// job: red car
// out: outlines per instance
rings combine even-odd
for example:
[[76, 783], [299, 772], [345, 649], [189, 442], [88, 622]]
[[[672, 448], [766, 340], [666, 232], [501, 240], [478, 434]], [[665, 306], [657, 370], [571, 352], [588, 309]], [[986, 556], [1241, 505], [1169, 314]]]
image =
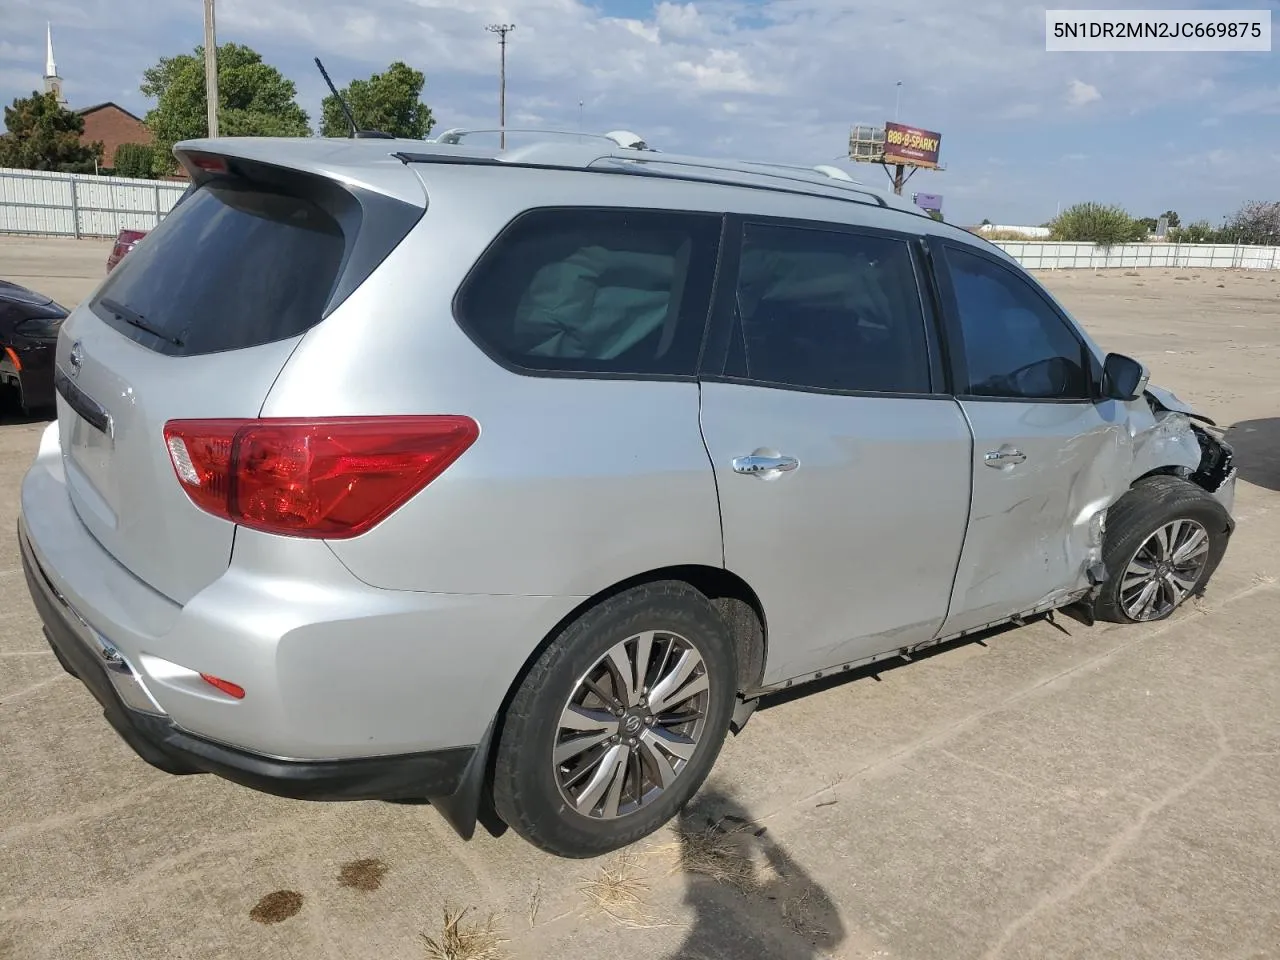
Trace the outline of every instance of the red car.
[[[106, 262], [106, 267], [108, 274], [121, 261], [148, 232], [147, 230], [121, 229], [117, 235], [115, 242]], [[175, 203], [174, 208], [186, 199], [194, 191], [195, 185], [188, 187]]]
[[106, 262], [106, 266], [108, 274], [127, 253], [131, 251], [138, 241], [146, 235], [147, 231], [130, 229], [123, 229], [118, 232], [115, 242]]

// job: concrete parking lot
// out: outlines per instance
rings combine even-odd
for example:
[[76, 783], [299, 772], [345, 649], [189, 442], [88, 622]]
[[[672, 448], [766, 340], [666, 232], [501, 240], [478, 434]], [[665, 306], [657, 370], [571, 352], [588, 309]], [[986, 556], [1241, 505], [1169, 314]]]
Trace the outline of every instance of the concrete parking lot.
[[[11, 533], [0, 538], [0, 958], [374, 958], [393, 960], [433, 956], [423, 934], [440, 939], [444, 911], [471, 908], [462, 925], [491, 920], [501, 957], [892, 958], [903, 960], [1280, 957], [1280, 550], [1280, 274], [1159, 271], [1046, 274], [1046, 281], [1104, 345], [1148, 360], [1154, 378], [1228, 427], [1241, 462], [1237, 534], [1204, 600], [1165, 623], [1140, 627], [1084, 626], [1067, 617], [995, 633], [904, 665], [772, 701], [726, 747], [702, 794], [678, 824], [626, 853], [583, 863], [545, 857], [511, 834], [461, 843], [430, 807], [379, 803], [309, 804], [265, 797], [212, 777], [171, 778], [146, 766], [109, 730], [89, 692], [63, 673], [42, 639]], [[44, 290], [70, 307], [101, 278], [107, 243], [0, 238], [0, 276]], [[18, 486], [44, 423], [0, 419], [0, 531], [14, 530]]]

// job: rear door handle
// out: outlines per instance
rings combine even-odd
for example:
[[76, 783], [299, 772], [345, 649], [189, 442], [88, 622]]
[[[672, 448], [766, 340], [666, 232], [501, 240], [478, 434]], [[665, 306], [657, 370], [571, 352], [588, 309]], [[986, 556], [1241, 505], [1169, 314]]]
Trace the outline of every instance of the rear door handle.
[[984, 461], [988, 467], [998, 468], [1006, 465], [1019, 464], [1026, 462], [1027, 456], [1015, 448], [1004, 446], [1000, 450], [987, 452], [984, 456]]
[[766, 477], [775, 476], [779, 473], [794, 471], [799, 465], [799, 460], [789, 456], [766, 456], [754, 454], [735, 458], [732, 462], [733, 471], [740, 474], [762, 476]]

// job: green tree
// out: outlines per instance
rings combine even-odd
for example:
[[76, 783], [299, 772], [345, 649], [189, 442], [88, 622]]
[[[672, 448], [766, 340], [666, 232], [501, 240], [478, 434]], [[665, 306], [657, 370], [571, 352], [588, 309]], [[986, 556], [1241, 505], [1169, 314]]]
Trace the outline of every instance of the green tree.
[[[296, 85], [263, 61], [261, 55], [247, 46], [227, 42], [218, 46], [217, 67], [220, 135], [232, 136], [270, 136], [303, 137], [311, 135], [308, 116], [296, 102]], [[173, 170], [172, 146], [179, 141], [208, 136], [203, 46], [198, 46], [193, 53], [161, 58], [157, 64], [145, 71], [141, 91], [158, 102], [144, 118], [154, 137], [155, 172], [162, 173]]]
[[1147, 217], [1134, 220], [1136, 233], [1139, 228], [1142, 233], [1142, 239], [1145, 239], [1146, 235], [1154, 233], [1158, 225], [1158, 219]]
[[1170, 210], [1166, 210], [1162, 216], [1167, 219], [1168, 227], [1171, 229], [1177, 228], [1181, 226], [1180, 218], [1176, 211]]
[[[396, 61], [382, 74], [375, 73], [367, 80], [355, 80], [341, 91], [360, 129], [377, 130], [403, 138], [424, 139], [435, 124], [430, 108], [419, 100], [425, 81], [424, 73], [411, 68], [401, 61]], [[337, 98], [331, 95], [323, 98], [321, 135], [327, 137], [343, 137], [349, 135], [349, 126]]]
[[1168, 239], [1173, 242], [1188, 243], [1204, 243], [1213, 242], [1218, 239], [1217, 233], [1208, 221], [1202, 219], [1191, 223], [1184, 227], [1170, 228]]
[[7, 133], [0, 135], [0, 167], [48, 171], [92, 173], [103, 152], [103, 143], [82, 144], [81, 139], [84, 129], [84, 118], [60, 105], [55, 94], [33, 92], [29, 98], [14, 98], [12, 106], [3, 109]]
[[147, 178], [153, 178], [154, 152], [150, 145], [135, 143], [124, 143], [117, 148], [113, 161], [113, 174], [120, 177]]
[[1146, 237], [1144, 225], [1130, 217], [1128, 213], [1118, 206], [1087, 202], [1074, 205], [1064, 210], [1050, 223], [1051, 237], [1055, 240], [1090, 242], [1105, 246], [1128, 242]]

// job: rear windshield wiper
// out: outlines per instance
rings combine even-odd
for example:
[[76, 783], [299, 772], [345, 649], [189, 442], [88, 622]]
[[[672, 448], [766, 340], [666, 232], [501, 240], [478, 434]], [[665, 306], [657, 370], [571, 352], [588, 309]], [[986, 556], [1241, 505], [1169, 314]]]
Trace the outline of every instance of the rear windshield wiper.
[[98, 301], [103, 307], [120, 319], [131, 325], [143, 330], [176, 346], [180, 347], [184, 346], [184, 341], [172, 336], [149, 324], [144, 316], [112, 299], [104, 298]]

